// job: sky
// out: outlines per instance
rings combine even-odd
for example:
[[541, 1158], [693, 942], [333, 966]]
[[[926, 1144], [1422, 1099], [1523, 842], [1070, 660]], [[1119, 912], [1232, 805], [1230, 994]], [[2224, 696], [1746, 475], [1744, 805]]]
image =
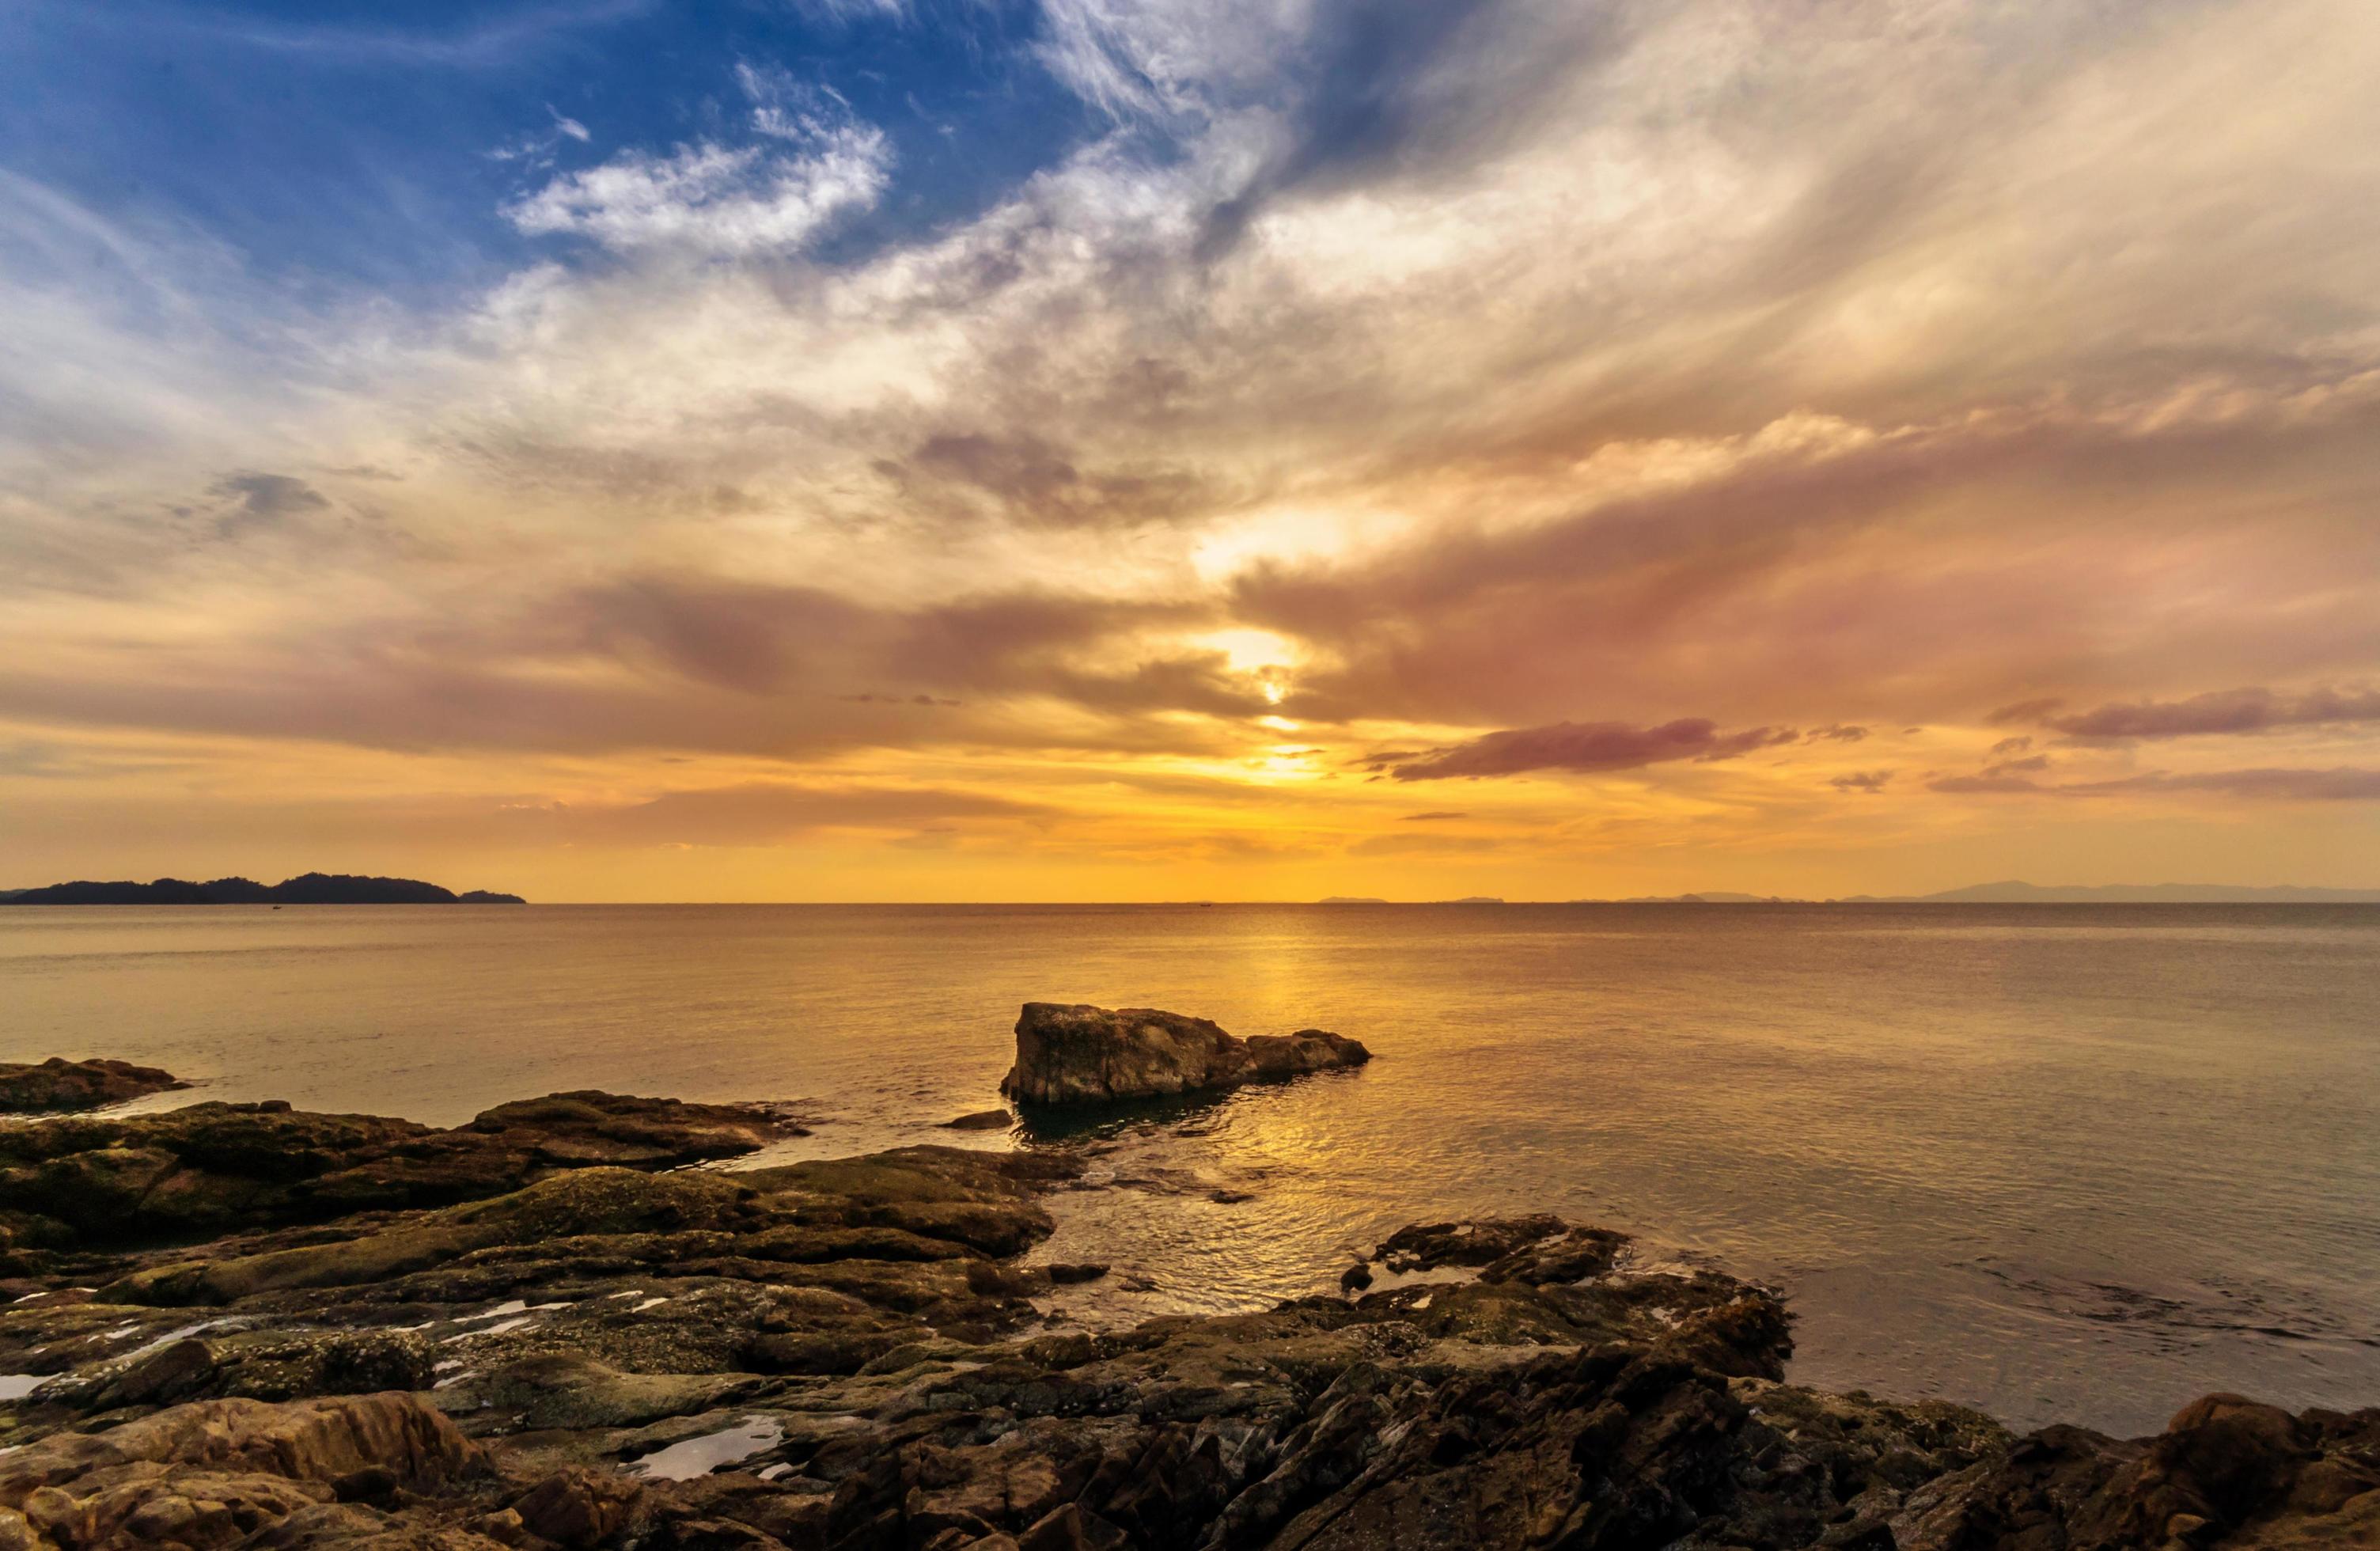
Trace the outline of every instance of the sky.
[[0, 882], [353, 870], [584, 901], [1059, 901], [1923, 891], [1988, 879], [2380, 886], [2380, 10], [2361, 0], [584, 0], [0, 1]]

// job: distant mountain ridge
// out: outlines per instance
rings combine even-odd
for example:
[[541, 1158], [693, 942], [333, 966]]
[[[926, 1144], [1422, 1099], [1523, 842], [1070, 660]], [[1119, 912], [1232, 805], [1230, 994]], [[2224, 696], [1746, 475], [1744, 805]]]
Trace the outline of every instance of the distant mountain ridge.
[[148, 883], [74, 881], [0, 894], [0, 904], [49, 905], [360, 904], [523, 904], [525, 900], [515, 894], [480, 891], [457, 893], [438, 885], [413, 879], [309, 872], [270, 886], [235, 876], [201, 883], [164, 878]]

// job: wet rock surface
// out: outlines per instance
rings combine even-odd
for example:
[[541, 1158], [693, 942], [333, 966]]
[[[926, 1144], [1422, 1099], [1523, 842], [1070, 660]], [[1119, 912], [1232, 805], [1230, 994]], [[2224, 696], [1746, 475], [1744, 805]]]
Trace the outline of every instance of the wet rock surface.
[[[666, 1157], [714, 1155], [760, 1113], [579, 1094], [503, 1108], [452, 1133], [387, 1121], [197, 1105], [174, 1125], [24, 1142], [20, 1166], [144, 1148], [259, 1191], [222, 1196], [215, 1237], [80, 1239], [72, 1250], [22, 1252], [1, 1321], [0, 1548], [313, 1547], [362, 1551], [583, 1548], [1068, 1551], [1083, 1547], [1923, 1547], [1929, 1551], [2359, 1546], [2380, 1533], [2380, 1412], [2288, 1413], [2231, 1396], [2196, 1402], [2159, 1437], [2124, 1442], [2066, 1427], [2013, 1439], [1988, 1417], [1953, 1406], [1816, 1393], [1783, 1382], [1791, 1327], [1776, 1294], [1706, 1268], [1646, 1266], [1622, 1235], [1540, 1215], [1419, 1225], [1390, 1235], [1330, 1294], [1229, 1316], [1169, 1316], [1099, 1334], [1058, 1320], [1053, 1289], [1102, 1297], [1101, 1266], [1029, 1263], [1053, 1228], [1053, 1193], [1090, 1188], [1080, 1152], [924, 1147], [734, 1171], [668, 1168]], [[319, 1165], [283, 1178], [200, 1144], [212, 1129], [314, 1148]], [[385, 1167], [358, 1210], [280, 1186]], [[79, 1211], [20, 1182], [17, 1210], [70, 1223]], [[443, 1200], [465, 1156], [488, 1164], [488, 1188]]]
[[0, 1063], [0, 1114], [61, 1113], [96, 1109], [162, 1092], [184, 1089], [190, 1085], [164, 1070], [108, 1059], [73, 1060], [54, 1057], [38, 1063]]
[[499, 1106], [450, 1131], [382, 1117], [301, 1113], [284, 1103], [203, 1103], [159, 1114], [115, 1118], [96, 1116], [0, 1128], [0, 1229], [8, 1235], [0, 1273], [42, 1269], [44, 1252], [134, 1245], [498, 1195], [556, 1172], [597, 1165], [661, 1169], [752, 1152], [792, 1130], [761, 1107], [702, 1105], [592, 1093], [569, 1093]]
[[1002, 1084], [1002, 1093], [1021, 1102], [1041, 1105], [1095, 1104], [1217, 1089], [1366, 1063], [1370, 1053], [1359, 1041], [1318, 1029], [1239, 1039], [1208, 1020], [1149, 1009], [1110, 1010], [1092, 1006], [1035, 1002], [1025, 1004], [1015, 1027], [1017, 1060]]

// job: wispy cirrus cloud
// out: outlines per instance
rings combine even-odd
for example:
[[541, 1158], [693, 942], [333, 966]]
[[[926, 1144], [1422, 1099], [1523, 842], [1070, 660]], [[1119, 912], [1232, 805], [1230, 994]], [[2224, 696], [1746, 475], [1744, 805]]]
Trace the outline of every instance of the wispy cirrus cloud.
[[728, 255], [795, 250], [819, 236], [834, 219], [873, 203], [886, 187], [892, 153], [882, 132], [866, 125], [838, 126], [791, 155], [755, 146], [730, 147], [702, 140], [661, 157], [631, 151], [596, 167], [562, 176], [505, 211], [518, 229], [532, 235], [577, 235], [623, 250], [665, 248]]
[[[825, 88], [799, 86], [783, 69], [744, 62], [737, 67], [736, 79], [748, 102], [747, 127], [758, 140], [739, 145], [701, 139], [662, 154], [629, 150], [592, 168], [563, 174], [507, 207], [504, 214], [523, 232], [531, 235], [577, 235], [621, 251], [662, 248], [726, 255], [794, 252], [818, 237], [836, 220], [874, 204], [888, 187], [894, 155], [884, 131], [852, 115], [847, 103]], [[585, 127], [556, 115], [558, 132], [582, 141], [589, 137]]]

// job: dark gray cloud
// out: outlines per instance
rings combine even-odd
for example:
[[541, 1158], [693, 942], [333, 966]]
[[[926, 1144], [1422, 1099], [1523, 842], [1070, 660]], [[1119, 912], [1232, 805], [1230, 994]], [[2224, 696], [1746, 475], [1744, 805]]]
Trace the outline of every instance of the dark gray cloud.
[[217, 518], [217, 530], [225, 537], [235, 537], [247, 530], [277, 526], [293, 518], [330, 508], [330, 501], [305, 480], [295, 477], [267, 472], [243, 471], [227, 475], [209, 489], [209, 495], [230, 504]]
[[1723, 734], [1709, 720], [1683, 719], [1650, 727], [1617, 722], [1558, 723], [1548, 726], [1495, 732], [1393, 768], [1390, 773], [1401, 782], [1504, 776], [1543, 769], [1590, 772], [1620, 770], [1680, 760], [1709, 761], [1734, 757], [1757, 749], [1796, 741], [1797, 733], [1766, 726]]
[[1879, 794], [1897, 772], [1890, 769], [1848, 773], [1832, 778], [1829, 784], [1839, 792]]

